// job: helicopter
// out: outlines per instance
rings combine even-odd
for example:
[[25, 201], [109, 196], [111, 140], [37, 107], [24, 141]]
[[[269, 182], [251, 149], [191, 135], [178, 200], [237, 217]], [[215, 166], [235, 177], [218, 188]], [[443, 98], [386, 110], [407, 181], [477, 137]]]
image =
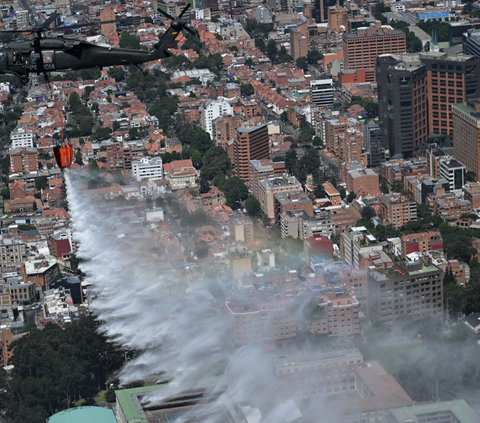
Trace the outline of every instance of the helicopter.
[[79, 28], [93, 25], [119, 22], [115, 20], [95, 22], [51, 29], [49, 27], [59, 15], [54, 13], [40, 26], [29, 29], [0, 31], [0, 33], [30, 33], [35, 34], [34, 40], [10, 42], [0, 52], [0, 74], [13, 74], [17, 76], [22, 84], [27, 84], [31, 73], [37, 74], [55, 72], [121, 65], [134, 65], [140, 68], [140, 64], [172, 56], [168, 49], [174, 47], [176, 38], [183, 29], [194, 35], [194, 32], [182, 18], [190, 7], [189, 2], [176, 18], [159, 8], [158, 11], [167, 18], [171, 20], [170, 28], [166, 31], [151, 51], [100, 46], [87, 42], [61, 36], [55, 37], [43, 37], [44, 32]]

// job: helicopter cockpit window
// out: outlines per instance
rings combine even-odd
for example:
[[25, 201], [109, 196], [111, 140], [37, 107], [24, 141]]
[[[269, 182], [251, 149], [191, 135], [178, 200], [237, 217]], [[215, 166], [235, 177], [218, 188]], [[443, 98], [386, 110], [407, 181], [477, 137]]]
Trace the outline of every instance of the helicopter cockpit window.
[[14, 52], [13, 56], [13, 60], [14, 64], [23, 64], [23, 57], [21, 53], [19, 52]]
[[49, 64], [53, 63], [53, 51], [45, 51], [41, 54], [43, 55], [43, 60], [44, 64]]

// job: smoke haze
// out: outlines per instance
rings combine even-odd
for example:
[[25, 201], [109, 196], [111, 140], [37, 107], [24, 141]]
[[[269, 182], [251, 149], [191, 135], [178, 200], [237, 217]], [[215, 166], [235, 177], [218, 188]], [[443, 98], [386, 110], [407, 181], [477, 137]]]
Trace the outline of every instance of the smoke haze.
[[[215, 393], [214, 408], [234, 398], [248, 404], [263, 391], [280, 394], [281, 388], [276, 384], [272, 369], [260, 350], [245, 347], [234, 353], [228, 334], [229, 324], [214, 309], [213, 298], [207, 290], [199, 290], [186, 293], [178, 274], [166, 274], [154, 261], [147, 261], [142, 253], [144, 238], [136, 235], [136, 229], [124, 224], [115, 212], [105, 210], [100, 204], [83, 195], [74, 173], [69, 171], [66, 178], [69, 206], [73, 222], [74, 236], [80, 245], [77, 254], [82, 260], [81, 268], [92, 285], [90, 289], [97, 296], [90, 306], [101, 323], [100, 330], [116, 343], [125, 348], [141, 352], [125, 365], [119, 374], [120, 384], [127, 384], [156, 375], [160, 378], [173, 379], [166, 394], [161, 390], [146, 397], [146, 401], [149, 405], [157, 403], [184, 390], [186, 386], [193, 389], [192, 382], [222, 374], [225, 366], [229, 390]], [[273, 408], [269, 415], [275, 416], [279, 413]]]

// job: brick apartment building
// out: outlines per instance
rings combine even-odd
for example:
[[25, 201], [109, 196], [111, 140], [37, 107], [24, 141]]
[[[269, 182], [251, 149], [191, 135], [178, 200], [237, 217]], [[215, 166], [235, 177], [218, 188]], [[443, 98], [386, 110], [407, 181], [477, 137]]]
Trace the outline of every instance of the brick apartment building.
[[249, 187], [252, 194], [255, 198], [259, 199], [259, 185], [261, 180], [266, 179], [277, 177], [281, 177], [286, 171], [285, 162], [274, 162], [270, 160], [266, 159], [267, 160], [250, 160], [250, 183]]
[[480, 183], [476, 182], [476, 183], [467, 182], [464, 187], [463, 189], [464, 195], [464, 199], [470, 202], [473, 210], [474, 209], [480, 208]]
[[[241, 345], [251, 343], [268, 342], [292, 339], [297, 336], [298, 324], [290, 295], [294, 290], [293, 286], [284, 288], [283, 293], [276, 296], [268, 296], [272, 289], [278, 292], [276, 288], [266, 283], [264, 292], [256, 289], [254, 299], [247, 302], [235, 300], [230, 300], [225, 303], [225, 309], [230, 319], [235, 343]], [[359, 319], [359, 302], [348, 294], [315, 292], [314, 296], [322, 311], [309, 322], [309, 332], [334, 336], [351, 336], [360, 332]]]
[[131, 170], [132, 157], [132, 153], [130, 147], [123, 147], [117, 144], [113, 144], [107, 148], [107, 161], [106, 166], [107, 170]]
[[379, 192], [379, 176], [372, 169], [362, 168], [349, 171], [346, 174], [346, 187], [348, 192], [352, 192], [357, 193], [362, 187], [369, 193], [374, 194]]
[[345, 70], [354, 69], [365, 69], [365, 76], [366, 82], [376, 82], [376, 60], [378, 56], [385, 54], [399, 54], [406, 51], [406, 36], [403, 31], [394, 29], [390, 26], [386, 25], [382, 26], [380, 21], [376, 21], [368, 28], [360, 28], [354, 33], [347, 33], [343, 34], [344, 65]]
[[453, 135], [454, 155], [461, 163], [465, 165], [468, 170], [474, 172], [478, 177], [480, 174], [480, 100], [470, 100], [465, 103], [457, 104], [452, 107], [453, 121]]
[[12, 149], [9, 153], [10, 157], [10, 170], [12, 174], [20, 174], [25, 173], [34, 172], [38, 171], [37, 152], [37, 149], [32, 147], [25, 147], [23, 148]]
[[436, 266], [426, 264], [422, 261], [402, 263], [398, 268], [372, 271], [368, 273], [367, 299], [369, 320], [373, 323], [382, 323], [389, 327], [397, 325], [407, 314], [414, 320], [419, 320], [427, 316], [443, 318], [443, 284], [444, 272]]
[[270, 159], [268, 129], [266, 124], [262, 124], [254, 127], [241, 127], [237, 128], [236, 138], [233, 147], [235, 174], [247, 183], [249, 182], [250, 174], [250, 161], [253, 160]]
[[217, 118], [212, 121], [212, 128], [213, 138], [217, 146], [221, 146], [228, 153], [227, 149], [227, 145], [228, 141], [235, 139], [236, 131], [240, 125], [241, 121], [238, 117], [229, 115], [225, 115]]
[[282, 214], [288, 211], [298, 212], [299, 211], [304, 211], [308, 216], [313, 217], [313, 204], [311, 198], [304, 193], [304, 191], [293, 191], [295, 192], [281, 193], [276, 193], [274, 196], [274, 216], [276, 224], [280, 224]]
[[308, 53], [308, 41], [306, 37], [298, 30], [292, 29], [290, 32], [290, 37], [291, 55], [295, 61], [301, 57], [306, 57]]
[[434, 215], [440, 215], [444, 220], [453, 219], [459, 219], [462, 215], [471, 213], [472, 209], [471, 204], [469, 201], [459, 198], [452, 193], [436, 194], [431, 194], [427, 196], [427, 204], [430, 212]]
[[283, 177], [277, 177], [266, 179], [260, 181], [258, 190], [259, 194], [258, 199], [263, 210], [269, 219], [275, 219], [275, 204], [274, 195], [282, 193], [289, 193], [302, 191], [302, 184], [293, 176], [284, 175]]
[[424, 253], [431, 250], [443, 251], [443, 240], [440, 231], [433, 231], [431, 232], [417, 233], [405, 235], [401, 236], [402, 252], [402, 257], [405, 261], [407, 255], [414, 252]]
[[398, 229], [406, 224], [410, 221], [417, 221], [417, 203], [411, 200], [407, 197], [400, 194], [386, 194], [381, 197], [379, 213], [386, 225], [391, 224], [396, 229]]
[[11, 238], [4, 238], [0, 243], [0, 268], [14, 268], [19, 269], [24, 261], [26, 261], [27, 257], [27, 248], [26, 243], [15, 240]]

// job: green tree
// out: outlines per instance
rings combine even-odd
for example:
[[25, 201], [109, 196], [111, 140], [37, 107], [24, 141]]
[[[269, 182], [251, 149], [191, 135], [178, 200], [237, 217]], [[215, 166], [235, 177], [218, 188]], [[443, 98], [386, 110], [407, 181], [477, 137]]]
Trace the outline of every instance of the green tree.
[[469, 282], [466, 286], [464, 290], [463, 303], [464, 301], [464, 311], [466, 315], [471, 315], [469, 314], [480, 312], [480, 273], [476, 272], [471, 278]]
[[314, 136], [313, 140], [312, 141], [312, 145], [315, 147], [323, 147], [323, 140], [318, 136]]
[[305, 57], [299, 57], [296, 61], [296, 65], [298, 68], [303, 70], [304, 72], [308, 71], [309, 64], [307, 58]]
[[315, 131], [313, 127], [312, 127], [308, 124], [307, 124], [301, 128], [300, 134], [298, 139], [298, 143], [300, 144], [304, 144], [311, 143], [313, 138], [315, 135]]
[[200, 179], [200, 186], [199, 190], [201, 194], [203, 194], [209, 192], [210, 188], [210, 184], [208, 179], [207, 179], [205, 175], [201, 174]]
[[312, 174], [315, 178], [319, 175], [321, 162], [318, 153], [317, 149], [309, 149], [304, 156], [299, 159], [296, 165], [295, 171], [295, 175], [302, 184], [305, 184], [308, 175]]
[[140, 42], [135, 35], [133, 35], [126, 31], [123, 31], [120, 37], [119, 42], [121, 48], [125, 48], [138, 49], [140, 48]]
[[42, 176], [35, 179], [35, 188], [38, 192], [39, 191], [48, 187], [48, 180], [46, 176]]
[[75, 155], [75, 163], [81, 166], [83, 166], [84, 163], [83, 162], [81, 150], [77, 150], [76, 154]]
[[317, 65], [317, 63], [318, 61], [323, 59], [323, 54], [317, 51], [312, 51], [309, 51], [307, 55], [307, 60], [310, 65]]
[[230, 207], [234, 209], [240, 207], [240, 202], [245, 200], [248, 196], [248, 189], [243, 180], [235, 176], [226, 180], [223, 189], [226, 199], [226, 204]]
[[352, 192], [349, 193], [346, 199], [346, 200], [348, 203], [352, 203], [353, 201], [356, 197], [356, 193], [352, 191]]
[[364, 206], [361, 212], [361, 216], [363, 220], [368, 221], [369, 221], [376, 216], [375, 210], [370, 206]]
[[223, 174], [227, 174], [231, 168], [231, 162], [226, 151], [222, 148], [218, 146], [211, 146], [206, 152], [203, 157], [203, 163], [201, 169], [201, 174], [205, 176], [209, 181], [213, 181], [217, 174], [221, 173]]
[[363, 102], [363, 106], [367, 115], [368, 118], [371, 119], [378, 117], [378, 103], [370, 99], [368, 99]]
[[110, 77], [115, 79], [116, 82], [120, 82], [124, 80], [125, 78], [125, 72], [123, 68], [121, 67], [110, 67], [108, 71]]
[[98, 324], [93, 317], [87, 317], [62, 327], [47, 322], [44, 329], [31, 328], [29, 334], [12, 343], [14, 350], [10, 363], [15, 366], [11, 373], [8, 391], [2, 393], [2, 405], [6, 410], [9, 421], [16, 423], [25, 422], [36, 423], [44, 422], [47, 417], [59, 411], [71, 407], [78, 399], [93, 397], [104, 386], [107, 378], [123, 364], [123, 355], [112, 346], [102, 334], [97, 333]]
[[271, 39], [271, 40], [268, 41], [266, 48], [266, 54], [268, 58], [273, 62], [274, 64], [278, 54], [278, 51], [276, 41]]
[[114, 403], [116, 400], [115, 390], [112, 388], [108, 388], [104, 395], [105, 401], [110, 403]]
[[254, 90], [253, 86], [249, 83], [247, 84], [243, 84], [243, 82], [240, 86], [242, 96], [250, 96], [254, 94]]
[[245, 208], [249, 214], [254, 215], [252, 216], [257, 216], [259, 215], [261, 211], [261, 207], [260, 203], [253, 195], [249, 195], [245, 202]]
[[297, 164], [297, 155], [295, 150], [291, 148], [287, 151], [285, 158], [285, 164], [286, 168], [291, 175], [295, 174], [295, 172]]
[[472, 182], [476, 182], [477, 180], [475, 172], [471, 171], [467, 171], [466, 173], [466, 177], [467, 181]]
[[96, 160], [92, 159], [89, 164], [89, 169], [92, 170], [98, 170], [99, 168], [98, 164]]

